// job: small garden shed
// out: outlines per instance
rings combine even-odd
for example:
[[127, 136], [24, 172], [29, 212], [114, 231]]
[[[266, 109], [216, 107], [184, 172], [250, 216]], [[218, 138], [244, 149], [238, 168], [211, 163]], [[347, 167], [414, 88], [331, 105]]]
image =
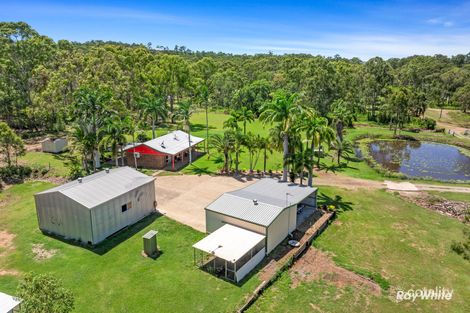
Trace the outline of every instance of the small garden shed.
[[55, 153], [60, 153], [66, 150], [67, 148], [67, 143], [68, 145], [67, 139], [63, 138], [48, 138], [44, 140], [41, 143], [42, 152]]

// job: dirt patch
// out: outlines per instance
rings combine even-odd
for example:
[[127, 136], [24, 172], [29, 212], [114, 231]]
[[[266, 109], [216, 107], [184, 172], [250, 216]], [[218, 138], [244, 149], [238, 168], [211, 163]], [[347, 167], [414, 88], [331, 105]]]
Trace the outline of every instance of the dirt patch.
[[25, 147], [26, 151], [29, 152], [40, 152], [42, 151], [42, 147], [41, 143], [33, 143], [31, 144], [26, 144]]
[[424, 192], [400, 192], [400, 196], [404, 199], [415, 204], [419, 206], [439, 212], [441, 214], [455, 218], [465, 223], [469, 223], [470, 221], [468, 219], [470, 214], [469, 212], [470, 208], [468, 204], [464, 202], [460, 201], [454, 201], [448, 200], [439, 196], [434, 195]]
[[52, 258], [57, 252], [59, 250], [53, 249], [45, 249], [43, 244], [33, 244], [32, 251], [35, 256], [34, 255], [34, 259], [37, 261], [40, 261]]
[[320, 171], [316, 170], [314, 174], [318, 176], [314, 178], [314, 185], [321, 185], [341, 187], [342, 188], [351, 190], [366, 189], [380, 189], [385, 188], [381, 182], [377, 181], [355, 178], [339, 174], [328, 172]]
[[301, 282], [310, 281], [322, 280], [333, 284], [340, 288], [343, 288], [347, 286], [353, 286], [359, 288], [365, 289], [377, 296], [381, 294], [381, 289], [378, 284], [364, 277], [340, 267], [336, 265], [328, 254], [319, 250], [314, 248], [310, 248], [306, 252], [298, 261], [296, 261], [289, 271], [289, 273], [293, 281], [292, 288], [297, 287]]
[[0, 269], [0, 276], [16, 276], [20, 275], [20, 272], [16, 270], [12, 270], [8, 269], [6, 270]]
[[4, 256], [5, 255], [13, 250], [14, 250], [14, 246], [13, 241], [16, 236], [6, 231], [0, 231], [0, 256]]

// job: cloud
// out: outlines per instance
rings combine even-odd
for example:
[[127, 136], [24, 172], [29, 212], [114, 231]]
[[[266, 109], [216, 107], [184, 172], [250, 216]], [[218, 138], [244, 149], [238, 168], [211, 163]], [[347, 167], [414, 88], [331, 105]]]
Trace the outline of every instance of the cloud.
[[427, 20], [426, 22], [429, 24], [434, 25], [438, 25], [446, 27], [450, 27], [454, 26], [455, 23], [451, 20], [446, 19], [442, 17], [438, 17], [436, 18], [432, 18]]
[[249, 40], [239, 39], [226, 39], [220, 41], [222, 49], [235, 49], [243, 52], [252, 53], [266, 53], [270, 51], [280, 54], [285, 53], [302, 53], [317, 54], [331, 56], [338, 54], [344, 57], [358, 57], [364, 60], [377, 56], [386, 58], [395, 57], [403, 57], [418, 54], [431, 55], [438, 54], [453, 55], [461, 53], [465, 54], [470, 52], [467, 42], [470, 34], [450, 35], [367, 35], [357, 34], [343, 35], [331, 34], [308, 40], [276, 40], [254, 39]]

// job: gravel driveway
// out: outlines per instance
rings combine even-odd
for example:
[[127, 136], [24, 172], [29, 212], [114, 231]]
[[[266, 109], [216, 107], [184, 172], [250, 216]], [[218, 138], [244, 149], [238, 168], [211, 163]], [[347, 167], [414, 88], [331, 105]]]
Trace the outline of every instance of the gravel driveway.
[[255, 179], [248, 181], [244, 178], [236, 179], [232, 177], [200, 175], [202, 176], [190, 175], [174, 175], [170, 176], [156, 176], [156, 185], [157, 207], [158, 211], [179, 222], [190, 226], [199, 231], [205, 232], [205, 215], [204, 208], [213, 201], [225, 192], [232, 191], [247, 186], [257, 180]]

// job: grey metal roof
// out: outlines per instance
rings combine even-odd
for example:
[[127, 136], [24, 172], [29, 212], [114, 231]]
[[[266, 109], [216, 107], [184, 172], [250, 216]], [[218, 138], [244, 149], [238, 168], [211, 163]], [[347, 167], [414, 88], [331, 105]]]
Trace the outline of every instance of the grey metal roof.
[[[141, 143], [157, 151], [167, 154], [173, 155], [183, 151], [189, 148], [189, 136], [187, 133], [180, 130], [177, 130], [172, 132], [154, 139]], [[191, 147], [205, 140], [202, 138], [191, 135]], [[123, 149], [125, 150], [129, 149], [133, 147], [133, 145], [128, 145]]]
[[109, 173], [102, 171], [82, 178], [82, 183], [76, 180], [54, 188], [38, 193], [42, 194], [58, 192], [72, 199], [86, 207], [91, 208], [117, 197], [145, 184], [154, 180], [154, 178], [139, 172], [129, 167], [121, 167], [109, 170]]
[[[207, 210], [216, 212], [260, 225], [265, 226], [269, 226], [272, 222], [286, 207], [297, 204], [317, 190], [317, 188], [310, 187], [284, 182], [280, 182], [276, 179], [266, 178], [242, 189], [226, 193], [207, 206]], [[254, 200], [258, 200], [256, 205]]]

